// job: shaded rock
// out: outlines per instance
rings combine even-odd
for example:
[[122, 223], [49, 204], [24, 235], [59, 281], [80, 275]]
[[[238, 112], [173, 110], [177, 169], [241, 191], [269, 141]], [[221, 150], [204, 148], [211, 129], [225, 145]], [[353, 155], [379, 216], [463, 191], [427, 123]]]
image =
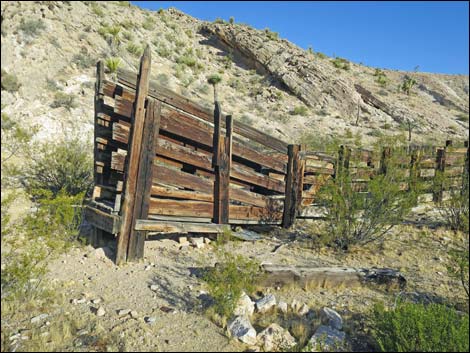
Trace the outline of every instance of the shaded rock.
[[48, 317], [49, 317], [49, 314], [44, 313], [42, 314], [41, 314], [32, 318], [31, 318], [30, 322], [33, 324], [38, 323], [42, 321]]
[[238, 316], [230, 322], [228, 326], [228, 329], [232, 337], [236, 338], [242, 342], [253, 346], [256, 342], [256, 331], [251, 324], [249, 320], [246, 316]]
[[132, 311], [129, 309], [121, 309], [117, 311], [118, 316], [123, 316], [127, 315]]
[[200, 237], [196, 238], [190, 238], [189, 243], [190, 241], [190, 244], [196, 247], [200, 246], [204, 246], [204, 239], [203, 237]]
[[280, 301], [277, 305], [278, 309], [283, 313], [287, 313], [288, 311], [288, 304], [286, 302], [282, 301]]
[[133, 310], [131, 311], [130, 312], [130, 316], [135, 319], [139, 318], [138, 317], [138, 315], [137, 311]]
[[296, 342], [295, 338], [285, 329], [279, 325], [275, 323], [273, 323], [257, 335], [258, 340], [262, 345], [265, 351], [285, 351], [295, 346]]
[[299, 308], [298, 313], [301, 316], [306, 315], [309, 311], [310, 310], [308, 306], [305, 304], [304, 304]]
[[337, 330], [328, 326], [322, 325], [316, 330], [314, 334], [309, 341], [312, 348], [311, 352], [332, 351], [339, 351], [342, 347], [344, 343], [345, 339], [345, 333]]
[[99, 317], [101, 317], [105, 315], [106, 313], [104, 308], [103, 307], [99, 307], [96, 311], [96, 315]]
[[239, 300], [238, 299], [237, 305], [233, 313], [236, 316], [242, 316], [244, 315], [249, 317], [253, 314], [255, 305], [247, 294], [243, 292]]
[[154, 317], [145, 317], [145, 322], [151, 325], [155, 323], [156, 322], [156, 318]]
[[335, 329], [340, 330], [341, 330], [343, 325], [343, 321], [340, 315], [334, 310], [330, 308], [326, 307], [325, 307], [321, 309], [320, 314], [321, 319], [323, 324], [325, 324]]
[[270, 294], [256, 301], [256, 307], [257, 311], [262, 313], [267, 311], [276, 305], [276, 299], [274, 295], [272, 294]]

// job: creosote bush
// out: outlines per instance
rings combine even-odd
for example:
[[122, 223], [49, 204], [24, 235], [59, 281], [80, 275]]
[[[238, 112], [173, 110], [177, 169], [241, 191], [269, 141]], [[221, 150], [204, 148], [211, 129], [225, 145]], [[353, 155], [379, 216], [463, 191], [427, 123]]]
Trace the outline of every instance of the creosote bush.
[[143, 48], [142, 48], [134, 43], [132, 43], [132, 42], [128, 44], [126, 48], [128, 52], [137, 57], [141, 56], [143, 53]]
[[296, 115], [307, 116], [308, 114], [308, 109], [307, 107], [302, 105], [303, 106], [297, 106], [289, 113], [292, 115]]
[[22, 19], [20, 24], [18, 28], [22, 33], [31, 38], [33, 38], [40, 34], [42, 31], [46, 29], [46, 27], [43, 21], [44, 20], [39, 19], [35, 20], [26, 20]]
[[10, 92], [17, 92], [21, 86], [16, 75], [12, 74], [8, 74], [5, 70], [1, 69], [1, 89]]
[[[415, 176], [406, 176], [405, 171], [398, 167], [401, 153], [394, 152], [387, 161], [387, 173], [374, 176], [367, 184], [367, 192], [358, 193], [347, 168], [336, 167], [336, 177], [332, 179], [321, 188], [319, 194], [319, 203], [325, 207], [326, 215], [326, 222], [322, 241], [342, 250], [347, 250], [352, 245], [363, 245], [382, 238], [396, 225], [402, 222], [416, 202], [419, 191], [419, 185]], [[413, 187], [408, 190], [403, 190], [402, 182], [409, 182]]]
[[236, 306], [238, 300], [243, 291], [250, 294], [253, 290], [257, 279], [259, 275], [259, 264], [240, 255], [234, 255], [224, 251], [220, 251], [219, 256], [220, 262], [213, 268], [204, 274], [203, 278], [209, 288], [209, 292], [214, 301], [214, 309], [217, 314], [225, 318], [229, 318]]
[[333, 60], [332, 59], [332, 64], [337, 68], [345, 70], [349, 70], [350, 69], [350, 65], [349, 61], [343, 58], [337, 57]]
[[70, 111], [72, 109], [77, 107], [77, 104], [75, 100], [76, 96], [72, 94], [68, 94], [60, 91], [55, 93], [53, 102], [49, 105], [53, 108], [56, 108], [63, 107]]
[[373, 319], [372, 332], [381, 350], [385, 352], [469, 352], [469, 318], [468, 314], [458, 314], [455, 309], [449, 308], [441, 304], [429, 304], [429, 305], [409, 303], [399, 303], [394, 309], [386, 310], [383, 306], [379, 305], [374, 308]]
[[62, 191], [69, 195], [74, 196], [88, 191], [92, 185], [93, 167], [93, 163], [89, 151], [79, 139], [73, 139], [60, 144], [46, 143], [38, 147], [38, 152], [31, 157], [32, 161], [25, 166], [23, 183], [27, 192], [34, 197], [41, 198], [43, 193], [41, 190], [47, 190], [51, 192], [53, 196], [56, 196]]

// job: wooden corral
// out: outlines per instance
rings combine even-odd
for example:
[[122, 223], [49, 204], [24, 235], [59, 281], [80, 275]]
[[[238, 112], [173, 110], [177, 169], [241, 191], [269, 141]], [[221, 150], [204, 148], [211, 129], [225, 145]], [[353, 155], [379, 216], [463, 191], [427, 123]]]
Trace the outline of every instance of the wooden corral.
[[[151, 67], [150, 51], [147, 47], [142, 57], [138, 74], [119, 69], [116, 82], [105, 78], [103, 62], [98, 62], [95, 92], [95, 107], [94, 188], [92, 198], [86, 209], [85, 218], [96, 228], [91, 243], [99, 244], [104, 231], [117, 237], [117, 251], [116, 260], [118, 264], [142, 258], [147, 232], [180, 233], [221, 233], [229, 225], [266, 224], [290, 227], [315, 200], [315, 194], [323, 183], [345, 170], [352, 174], [359, 192], [376, 173], [386, 173], [387, 150], [378, 161], [371, 151], [360, 151], [342, 147], [335, 156], [307, 150], [301, 145], [290, 145], [223, 114], [220, 102], [215, 102], [213, 112], [176, 93], [149, 80]], [[453, 148], [449, 146], [438, 150], [437, 155], [429, 155], [410, 150], [405, 166], [414, 173], [430, 168], [460, 174], [468, 169], [468, 148]]]

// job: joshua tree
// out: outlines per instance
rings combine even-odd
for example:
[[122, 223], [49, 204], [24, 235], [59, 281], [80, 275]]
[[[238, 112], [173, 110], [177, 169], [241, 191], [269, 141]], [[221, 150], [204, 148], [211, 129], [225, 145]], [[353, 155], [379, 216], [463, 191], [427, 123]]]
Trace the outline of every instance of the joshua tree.
[[407, 76], [405, 76], [403, 83], [401, 87], [402, 91], [403, 91], [408, 95], [410, 95], [410, 91], [417, 82], [415, 79]]
[[207, 78], [207, 82], [212, 85], [213, 85], [214, 89], [214, 102], [217, 102], [218, 100], [217, 95], [217, 91], [216, 86], [220, 81], [221, 83], [221, 77], [218, 75], [217, 74], [213, 74]]

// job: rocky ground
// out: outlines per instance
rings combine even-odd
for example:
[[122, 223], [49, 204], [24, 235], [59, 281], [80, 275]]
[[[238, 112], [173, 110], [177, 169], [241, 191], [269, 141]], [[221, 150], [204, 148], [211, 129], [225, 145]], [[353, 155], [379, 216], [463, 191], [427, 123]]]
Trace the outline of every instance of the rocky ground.
[[[374, 350], [366, 329], [367, 317], [374, 304], [379, 302], [392, 303], [401, 295], [424, 300], [462, 302], [465, 297], [456, 281], [447, 276], [446, 266], [449, 248], [456, 239], [452, 233], [439, 229], [430, 229], [426, 227], [400, 226], [382, 243], [352, 249], [346, 253], [339, 253], [327, 248], [319, 248], [302, 234], [316, 226], [313, 222], [299, 223], [295, 231], [287, 232], [277, 228], [262, 234], [262, 240], [254, 242], [232, 241], [224, 245], [206, 244], [202, 247], [180, 246], [177, 237], [157, 237], [145, 243], [145, 261], [118, 267], [112, 261], [114, 245], [112, 241], [104, 248], [95, 249], [89, 246], [76, 248], [51, 263], [46, 281], [63, 294], [63, 304], [44, 312], [36, 311], [25, 319], [24, 332], [41, 325], [45, 327], [40, 332], [47, 332], [46, 322], [55, 322], [65, 315], [86, 318], [85, 322], [96, 322], [104, 333], [112, 336], [120, 349], [134, 351], [240, 351], [268, 346], [274, 337], [285, 337], [287, 344], [292, 341], [285, 333], [297, 338], [302, 335], [309, 339], [321, 325], [333, 336], [353, 350]], [[229, 331], [236, 336], [236, 322], [224, 329], [216, 325], [207, 314], [207, 289], [196, 270], [216, 264], [216, 247], [254, 259], [260, 263], [299, 266], [344, 266], [364, 268], [387, 267], [399, 270], [407, 280], [407, 288], [401, 292], [374, 285], [360, 286], [337, 286], [331, 287], [314, 284], [301, 288], [292, 285], [280, 288], [259, 288], [250, 300], [256, 301], [256, 311], [250, 318], [252, 327], [259, 336], [251, 332], [244, 343], [230, 336]], [[324, 308], [332, 309], [343, 319], [341, 330], [322, 319]], [[260, 313], [264, 296], [274, 296], [276, 309]], [[94, 331], [89, 328], [85, 335], [78, 335], [70, 349], [78, 349]], [[12, 332], [12, 346], [19, 350], [29, 342], [17, 338]], [[284, 246], [273, 252], [280, 243]], [[77, 326], [77, 332], [85, 329]], [[48, 337], [44, 336], [45, 348]], [[270, 300], [265, 300], [268, 309]]]

